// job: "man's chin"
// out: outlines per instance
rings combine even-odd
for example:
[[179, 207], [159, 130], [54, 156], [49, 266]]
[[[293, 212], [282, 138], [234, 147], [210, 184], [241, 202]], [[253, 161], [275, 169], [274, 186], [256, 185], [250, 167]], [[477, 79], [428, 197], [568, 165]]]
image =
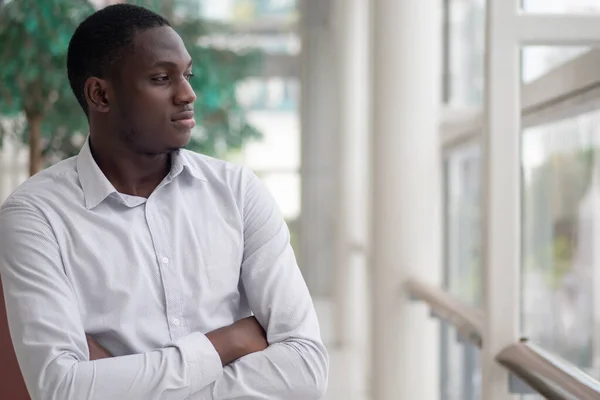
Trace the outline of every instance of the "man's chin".
[[168, 154], [176, 153], [180, 151], [181, 149], [185, 148], [185, 146], [182, 146], [178, 147], [172, 147], [167, 149], [166, 152]]
[[167, 147], [174, 150], [178, 150], [183, 148], [187, 146], [190, 142], [191, 138], [191, 130], [190, 130], [186, 132], [183, 132], [180, 131], [173, 135], [170, 140]]

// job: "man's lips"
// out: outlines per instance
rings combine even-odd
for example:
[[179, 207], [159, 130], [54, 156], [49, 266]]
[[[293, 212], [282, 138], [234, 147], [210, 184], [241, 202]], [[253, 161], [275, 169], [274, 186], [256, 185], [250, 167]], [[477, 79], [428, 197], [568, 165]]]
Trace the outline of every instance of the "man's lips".
[[193, 111], [184, 111], [175, 115], [171, 120], [178, 125], [179, 125], [186, 128], [191, 129], [195, 126], [194, 113]]

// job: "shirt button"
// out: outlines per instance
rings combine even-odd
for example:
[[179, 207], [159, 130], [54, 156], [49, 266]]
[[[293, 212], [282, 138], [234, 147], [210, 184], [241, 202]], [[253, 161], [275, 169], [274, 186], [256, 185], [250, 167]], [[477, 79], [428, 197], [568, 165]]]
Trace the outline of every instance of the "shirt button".
[[179, 326], [180, 324], [180, 320], [178, 318], [174, 318], [172, 321], [175, 326]]
[[162, 263], [166, 265], [169, 264], [169, 259], [167, 257], [163, 257], [162, 259]]

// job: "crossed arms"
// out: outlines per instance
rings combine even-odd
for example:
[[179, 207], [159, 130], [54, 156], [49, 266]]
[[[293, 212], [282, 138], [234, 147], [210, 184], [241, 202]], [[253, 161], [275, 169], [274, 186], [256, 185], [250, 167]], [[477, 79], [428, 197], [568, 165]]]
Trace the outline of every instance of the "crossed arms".
[[[258, 322], [255, 317], [247, 317], [227, 326], [208, 333], [206, 336], [214, 347], [219, 356], [222, 366], [228, 365], [240, 358], [252, 353], [265, 350], [268, 346], [266, 338], [266, 334]], [[94, 361], [114, 357], [104, 348], [90, 335], [86, 335], [86, 338], [89, 350], [89, 360]]]
[[206, 334], [196, 332], [170, 343], [164, 348], [142, 354], [94, 359], [96, 348], [88, 346], [75, 295], [62, 267], [59, 248], [51, 225], [28, 199], [14, 199], [5, 204], [0, 212], [0, 267], [11, 334], [19, 363], [32, 400], [91, 400], [125, 398], [132, 400], [159, 399], [163, 400], [204, 399], [319, 399], [325, 391], [328, 371], [328, 357], [320, 339], [318, 324], [310, 296], [295, 262], [286, 227], [270, 196], [257, 178], [253, 176], [247, 181], [244, 208], [244, 254], [240, 276], [254, 317]]

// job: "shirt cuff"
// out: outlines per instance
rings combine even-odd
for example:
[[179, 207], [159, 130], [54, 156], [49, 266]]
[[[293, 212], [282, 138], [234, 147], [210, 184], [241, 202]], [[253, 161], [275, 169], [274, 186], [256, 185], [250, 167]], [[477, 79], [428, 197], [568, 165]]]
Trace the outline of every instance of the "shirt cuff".
[[196, 332], [178, 340], [175, 344], [180, 350], [184, 360], [188, 366], [190, 377], [192, 394], [197, 392], [216, 381], [223, 374], [223, 369], [220, 357], [213, 345], [203, 333]]

